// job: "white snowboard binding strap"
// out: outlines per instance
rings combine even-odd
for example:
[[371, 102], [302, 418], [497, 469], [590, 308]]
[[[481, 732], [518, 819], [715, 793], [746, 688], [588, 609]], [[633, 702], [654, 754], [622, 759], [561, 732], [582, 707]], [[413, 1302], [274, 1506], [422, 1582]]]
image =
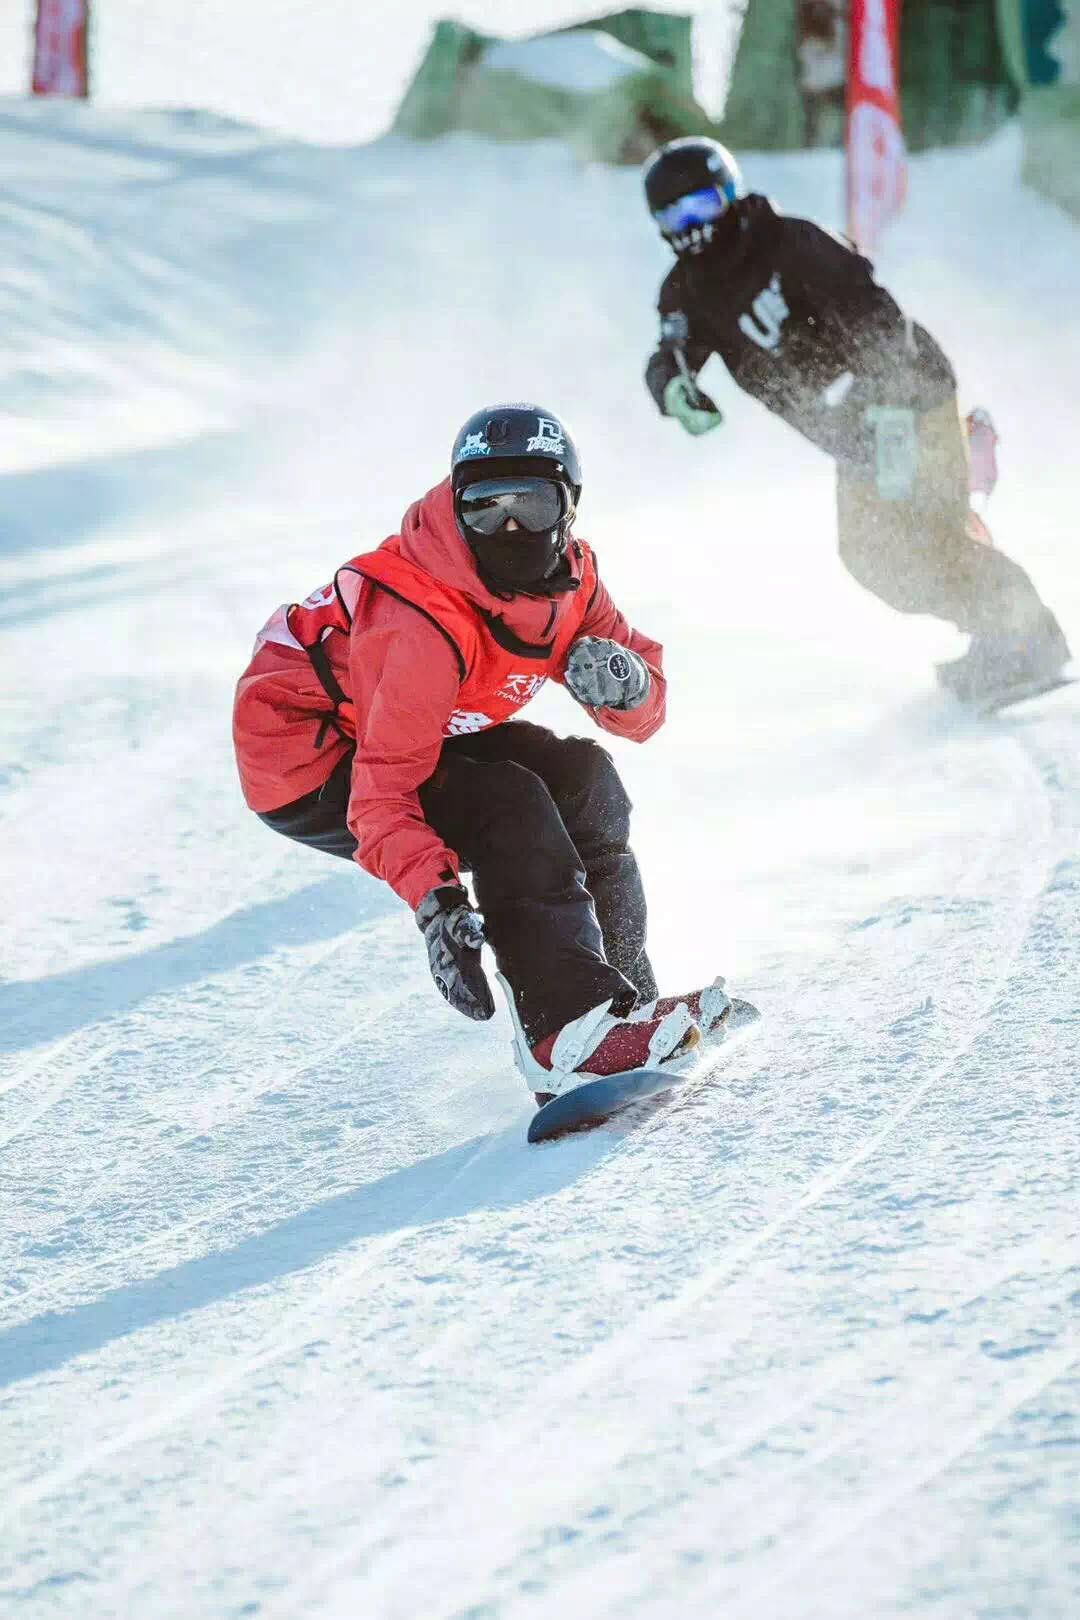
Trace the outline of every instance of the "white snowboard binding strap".
[[[726, 979], [718, 975], [711, 984], [699, 993], [698, 998], [700, 1010], [697, 1020], [703, 1037], [707, 1040], [723, 1034], [721, 1026], [730, 1013], [733, 1005], [732, 999], [726, 990]], [[629, 1016], [631, 1021], [646, 1021], [654, 1017], [659, 997], [633, 1010]]]
[[[547, 1069], [534, 1058], [518, 1015], [511, 986], [498, 972], [496, 976], [506, 998], [512, 1024], [514, 1060], [530, 1091], [559, 1094], [599, 1077], [580, 1067], [614, 1026], [631, 1021], [610, 1014], [611, 999], [567, 1024], [559, 1033], [551, 1052], [552, 1068]], [[664, 1019], [650, 1039], [648, 1063], [642, 1067], [659, 1067], [676, 1052], [695, 1025], [685, 1001], [680, 1003]], [[696, 1057], [695, 1049], [701, 1037], [674, 1061]]]

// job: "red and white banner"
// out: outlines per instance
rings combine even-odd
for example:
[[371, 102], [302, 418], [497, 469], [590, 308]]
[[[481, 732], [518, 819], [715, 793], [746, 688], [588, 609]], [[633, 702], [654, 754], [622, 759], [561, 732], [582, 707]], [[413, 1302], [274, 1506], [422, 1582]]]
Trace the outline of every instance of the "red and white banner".
[[38, 0], [32, 88], [35, 95], [81, 97], [88, 96], [88, 48], [89, 0]]
[[901, 126], [899, 87], [899, 36], [901, 0], [851, 0], [847, 102], [847, 177], [848, 233], [862, 252], [873, 253], [881, 230], [899, 209], [905, 197], [907, 180], [906, 155]]

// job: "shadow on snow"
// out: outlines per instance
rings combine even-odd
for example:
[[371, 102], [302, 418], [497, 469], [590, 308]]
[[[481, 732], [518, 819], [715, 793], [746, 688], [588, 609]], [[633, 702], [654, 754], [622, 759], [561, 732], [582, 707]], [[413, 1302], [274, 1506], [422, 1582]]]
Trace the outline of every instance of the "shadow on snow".
[[398, 907], [398, 901], [383, 884], [357, 885], [353, 874], [334, 874], [286, 896], [244, 907], [197, 934], [132, 955], [93, 964], [34, 981], [0, 984], [0, 1055], [60, 1038], [96, 1021], [127, 1012], [144, 1001], [253, 962], [282, 946], [300, 946], [333, 939]]
[[128, 1335], [305, 1270], [337, 1252], [369, 1238], [431, 1226], [466, 1215], [479, 1208], [514, 1208], [558, 1191], [589, 1171], [612, 1144], [602, 1133], [561, 1144], [558, 1151], [525, 1147], [523, 1125], [518, 1123], [493, 1135], [478, 1137], [320, 1203], [229, 1249], [169, 1268], [150, 1279], [118, 1288], [69, 1312], [43, 1314], [0, 1334], [0, 1388], [57, 1369], [76, 1357], [91, 1354]]
[[[0, 480], [0, 556], [74, 546], [116, 521], [196, 510], [223, 490], [250, 453], [249, 442], [241, 432], [209, 432], [186, 441], [107, 454], [5, 475]], [[64, 580], [49, 583], [49, 594], [64, 597], [69, 587]], [[21, 607], [11, 615], [18, 623], [24, 618]]]

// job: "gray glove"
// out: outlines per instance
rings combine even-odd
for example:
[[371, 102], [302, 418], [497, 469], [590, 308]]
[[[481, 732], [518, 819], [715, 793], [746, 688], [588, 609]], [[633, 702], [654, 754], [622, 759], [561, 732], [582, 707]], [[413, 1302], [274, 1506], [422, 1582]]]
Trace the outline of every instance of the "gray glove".
[[638, 654], [609, 639], [584, 636], [573, 643], [565, 670], [565, 684], [575, 699], [585, 707], [631, 710], [641, 705], [649, 695], [651, 680], [648, 668]]
[[466, 890], [458, 884], [431, 889], [414, 912], [425, 939], [432, 975], [439, 991], [454, 1009], [475, 1020], [488, 1020], [495, 1014], [494, 1000], [481, 963], [481, 950], [485, 937], [482, 916], [471, 906]]
[[664, 412], [679, 421], [685, 430], [693, 436], [699, 436], [721, 425], [724, 417], [710, 397], [698, 388], [691, 377], [681, 373], [670, 379], [663, 392]]

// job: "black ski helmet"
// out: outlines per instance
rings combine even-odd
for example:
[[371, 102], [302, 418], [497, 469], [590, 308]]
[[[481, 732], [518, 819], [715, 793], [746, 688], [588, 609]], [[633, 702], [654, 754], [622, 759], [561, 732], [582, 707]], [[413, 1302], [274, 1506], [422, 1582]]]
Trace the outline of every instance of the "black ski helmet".
[[451, 459], [452, 484], [455, 491], [477, 479], [524, 473], [551, 478], [570, 487], [575, 508], [580, 498], [582, 483], [580, 462], [576, 446], [562, 419], [537, 404], [516, 402], [488, 406], [474, 413], [461, 427], [455, 439]]
[[[515, 402], [488, 406], [473, 414], [461, 427], [455, 439], [450, 460], [455, 519], [459, 532], [474, 555], [480, 578], [498, 595], [524, 590], [536, 594], [555, 594], [578, 587], [574, 575], [562, 565], [582, 486], [580, 462], [574, 442], [562, 420], [539, 405]], [[510, 537], [501, 531], [486, 536], [465, 524], [462, 511], [467, 487], [522, 478], [550, 480], [563, 488], [562, 515], [553, 529]]]
[[700, 192], [714, 191], [725, 213], [741, 191], [741, 175], [734, 156], [718, 141], [704, 136], [689, 136], [670, 141], [653, 153], [643, 166], [642, 176], [647, 204], [662, 233], [677, 252], [697, 251], [712, 237], [714, 224], [707, 222], [685, 232], [666, 228], [660, 215], [679, 200]]

